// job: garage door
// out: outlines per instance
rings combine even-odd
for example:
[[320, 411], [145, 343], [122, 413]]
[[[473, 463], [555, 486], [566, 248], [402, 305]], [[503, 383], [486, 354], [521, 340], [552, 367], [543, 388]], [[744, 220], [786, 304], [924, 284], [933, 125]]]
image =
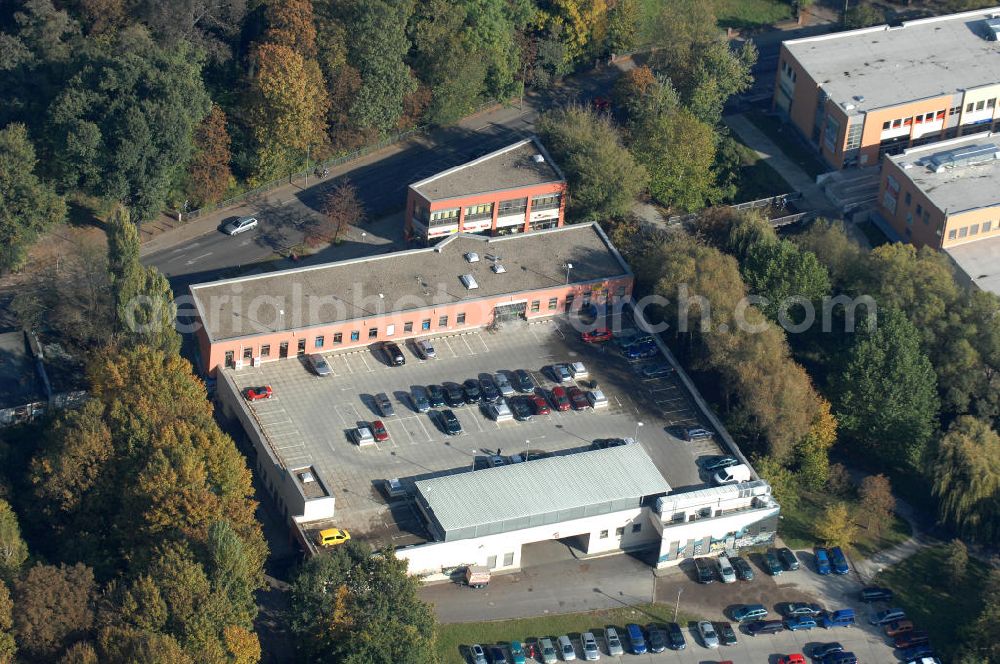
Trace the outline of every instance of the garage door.
[[506, 321], [526, 318], [526, 302], [501, 305], [494, 308], [494, 320], [499, 321]]

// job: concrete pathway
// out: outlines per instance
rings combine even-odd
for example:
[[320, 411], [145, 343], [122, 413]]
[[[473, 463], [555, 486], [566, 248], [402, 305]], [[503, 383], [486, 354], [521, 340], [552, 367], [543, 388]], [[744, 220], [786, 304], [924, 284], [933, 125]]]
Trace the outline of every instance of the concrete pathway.
[[724, 123], [747, 145], [752, 149], [770, 166], [781, 175], [794, 190], [802, 193], [805, 205], [811, 210], [826, 216], [837, 217], [839, 215], [821, 189], [812, 178], [782, 152], [780, 148], [742, 114], [734, 114], [723, 117]]

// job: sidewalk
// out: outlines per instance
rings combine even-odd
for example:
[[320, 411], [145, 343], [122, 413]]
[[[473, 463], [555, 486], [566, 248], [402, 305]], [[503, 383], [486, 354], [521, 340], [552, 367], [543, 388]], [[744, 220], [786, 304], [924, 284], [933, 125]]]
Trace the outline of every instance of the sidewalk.
[[802, 193], [805, 204], [810, 210], [835, 219], [839, 214], [813, 179], [791, 160], [763, 133], [741, 114], [724, 116], [723, 121], [743, 142], [754, 150], [766, 163], [777, 171], [794, 190]]

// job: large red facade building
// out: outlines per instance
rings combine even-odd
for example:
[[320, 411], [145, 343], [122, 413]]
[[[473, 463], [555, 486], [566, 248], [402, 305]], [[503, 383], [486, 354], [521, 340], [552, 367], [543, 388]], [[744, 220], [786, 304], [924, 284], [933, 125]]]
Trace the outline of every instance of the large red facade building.
[[461, 232], [493, 236], [554, 228], [563, 225], [566, 188], [565, 177], [536, 138], [528, 138], [464, 164], [447, 170], [411, 184], [408, 190], [405, 219], [405, 233], [408, 240], [423, 244], [430, 244], [450, 235]]

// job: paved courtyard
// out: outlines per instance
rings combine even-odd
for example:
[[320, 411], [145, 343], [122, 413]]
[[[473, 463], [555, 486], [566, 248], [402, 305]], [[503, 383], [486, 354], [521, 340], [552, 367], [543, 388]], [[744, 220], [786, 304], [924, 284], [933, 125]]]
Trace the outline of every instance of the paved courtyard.
[[[697, 468], [696, 457], [722, 453], [713, 439], [687, 443], [668, 433], [668, 428], [701, 423], [688, 395], [673, 376], [643, 381], [636, 370], [642, 363], [629, 363], [612, 345], [586, 345], [564, 317], [532, 323], [508, 323], [496, 333], [481, 331], [433, 338], [438, 358], [424, 362], [406, 345], [406, 366], [389, 367], [371, 350], [326, 354], [334, 375], [320, 379], [308, 370], [302, 360], [293, 358], [234, 373], [239, 388], [260, 384], [271, 384], [275, 397], [250, 405], [272, 445], [290, 469], [312, 464], [336, 499], [336, 525], [350, 530], [353, 536], [398, 546], [416, 543], [427, 537], [420, 520], [406, 501], [387, 502], [380, 488], [383, 480], [397, 477], [406, 485], [423, 478], [468, 471], [498, 449], [506, 456], [532, 449], [552, 453], [569, 453], [589, 449], [596, 438], [636, 436], [674, 489], [703, 486], [708, 478]], [[564, 361], [583, 361], [591, 373], [581, 386], [595, 380], [611, 402], [608, 409], [560, 412], [534, 417], [532, 421], [495, 423], [473, 405], [454, 409], [465, 433], [447, 437], [438, 427], [432, 413], [416, 413], [409, 396], [412, 386], [464, 381], [482, 374], [526, 368], [544, 390], [555, 386], [543, 368]], [[391, 439], [363, 449], [354, 444], [349, 434], [358, 424], [383, 419]], [[375, 411], [374, 396], [382, 391], [390, 395], [396, 415], [382, 418]], [[660, 356], [644, 362], [664, 362]]]

